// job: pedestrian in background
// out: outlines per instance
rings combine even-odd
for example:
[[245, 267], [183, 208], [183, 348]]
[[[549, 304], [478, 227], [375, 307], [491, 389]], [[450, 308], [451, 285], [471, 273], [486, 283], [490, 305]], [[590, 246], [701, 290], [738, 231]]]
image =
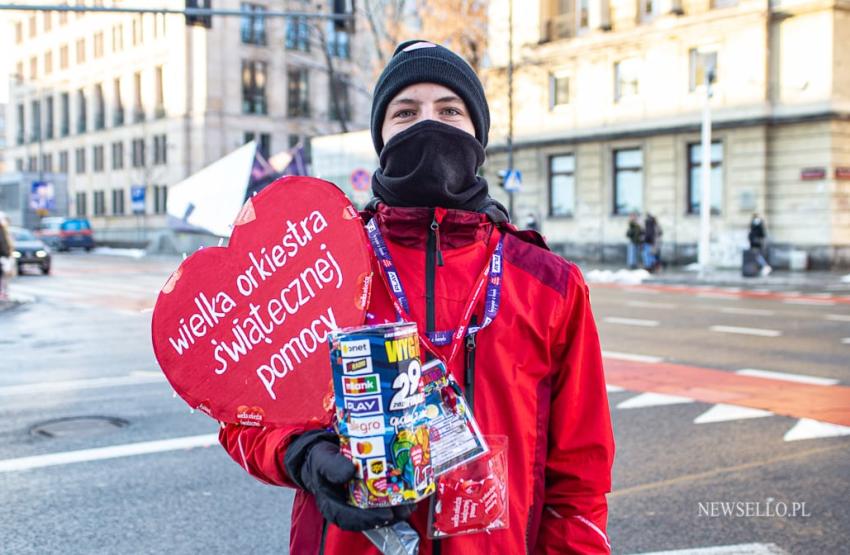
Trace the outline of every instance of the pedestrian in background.
[[659, 249], [662, 232], [661, 228], [654, 216], [648, 213], [645, 218], [644, 229], [643, 258], [644, 266], [648, 271], [653, 272], [658, 269], [660, 264]]
[[768, 263], [764, 255], [766, 250], [767, 235], [764, 220], [755, 212], [751, 218], [750, 229], [748, 236], [750, 248], [754, 253], [760, 268], [760, 274], [765, 277], [771, 273], [772, 268]]
[[539, 225], [534, 213], [530, 212], [526, 215], [525, 224], [525, 229], [533, 231], [539, 232]]
[[629, 240], [627, 247], [627, 266], [631, 269], [637, 269], [638, 258], [644, 239], [644, 231], [639, 222], [639, 213], [636, 211], [631, 214], [626, 235]]
[[14, 260], [12, 259], [13, 245], [9, 228], [9, 221], [5, 213], [0, 212], [0, 300], [5, 300], [9, 297], [6, 290], [7, 284], [6, 274], [11, 275], [12, 268], [14, 265]]

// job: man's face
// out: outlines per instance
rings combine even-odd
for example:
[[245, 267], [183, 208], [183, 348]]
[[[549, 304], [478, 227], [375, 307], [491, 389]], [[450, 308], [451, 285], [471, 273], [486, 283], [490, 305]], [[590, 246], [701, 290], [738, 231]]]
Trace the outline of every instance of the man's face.
[[384, 145], [395, 135], [417, 123], [426, 120], [434, 120], [450, 125], [467, 132], [474, 136], [475, 130], [468, 110], [463, 100], [451, 90], [441, 85], [430, 83], [419, 83], [407, 87], [398, 93], [387, 106], [381, 134]]

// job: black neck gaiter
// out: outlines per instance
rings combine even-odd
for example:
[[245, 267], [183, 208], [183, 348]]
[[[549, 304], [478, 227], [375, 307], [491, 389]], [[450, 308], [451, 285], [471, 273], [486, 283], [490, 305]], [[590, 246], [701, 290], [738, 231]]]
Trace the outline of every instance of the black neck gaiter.
[[438, 207], [478, 211], [488, 200], [488, 185], [484, 178], [476, 175], [485, 158], [483, 147], [473, 135], [452, 126], [431, 119], [418, 123], [392, 137], [384, 146], [380, 155], [380, 168], [373, 174], [372, 185], [374, 195], [388, 205], [402, 207]]

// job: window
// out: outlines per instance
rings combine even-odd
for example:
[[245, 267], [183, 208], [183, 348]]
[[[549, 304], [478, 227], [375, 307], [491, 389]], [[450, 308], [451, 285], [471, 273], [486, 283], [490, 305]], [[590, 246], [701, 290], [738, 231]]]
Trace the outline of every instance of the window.
[[165, 134], [163, 134], [154, 136], [154, 159], [153, 163], [156, 165], [165, 164], [167, 163], [167, 143]]
[[69, 135], [70, 129], [70, 98], [69, 93], [61, 93], [60, 100], [61, 111], [60, 118], [60, 137], [65, 137]]
[[133, 46], [137, 46], [143, 42], [143, 15], [139, 15], [134, 17], [132, 23], [132, 42]]
[[327, 48], [328, 54], [339, 58], [350, 59], [350, 40], [348, 32], [344, 30], [337, 29], [334, 21], [329, 20], [326, 24], [327, 28], [326, 32]]
[[265, 7], [253, 4], [245, 3], [241, 3], [241, 10], [243, 14], [241, 18], [241, 39], [243, 44], [266, 45], [266, 30], [265, 25], [266, 19], [262, 14], [266, 11]]
[[94, 35], [94, 58], [97, 59], [103, 57], [104, 53], [104, 37], [103, 32], [99, 32]]
[[15, 163], [16, 171], [21, 172], [25, 171], [24, 170], [24, 159], [22, 158], [17, 158]]
[[23, 145], [25, 141], [25, 108], [23, 104], [18, 104], [17, 109], [17, 120], [16, 145]]
[[35, 156], [29, 156], [28, 159], [28, 163], [27, 167], [29, 172], [36, 172], [37, 170], [37, 157]]
[[43, 28], [45, 32], [50, 31], [52, 27], [52, 12], [46, 10], [43, 14]]
[[555, 74], [550, 74], [550, 108], [568, 104], [570, 100], [570, 80], [568, 76]]
[[248, 114], [267, 114], [266, 95], [266, 63], [258, 61], [242, 61], [242, 92], [243, 108], [242, 112]]
[[123, 169], [124, 165], [124, 145], [123, 141], [112, 142], [111, 148], [112, 160], [112, 169]]
[[692, 93], [699, 87], [704, 86], [706, 82], [706, 77], [710, 75], [712, 84], [717, 82], [717, 52], [713, 50], [706, 50], [695, 48], [689, 49], [689, 89]]
[[60, 53], [60, 69], [63, 70], [67, 69], [69, 65], [69, 53], [67, 45], [61, 46], [59, 51]]
[[134, 124], [145, 120], [145, 115], [142, 97], [142, 76], [141, 72], [136, 72], [134, 75], [134, 89], [135, 93], [134, 116], [133, 118]]
[[104, 149], [102, 145], [98, 145], [93, 147], [93, 172], [102, 172], [104, 169]]
[[51, 95], [51, 97], [46, 98], [46, 110], [45, 133], [45, 138], [49, 140], [54, 138], [54, 99]]
[[36, 80], [38, 75], [38, 58], [34, 56], [30, 58], [30, 80]]
[[154, 195], [154, 214], [162, 214], [166, 213], [167, 205], [167, 187], [164, 185], [153, 185]]
[[662, 0], [640, 0], [640, 17], [642, 21], [649, 21], [661, 15], [662, 15], [663, 4]]
[[41, 118], [40, 101], [32, 101], [31, 104], [32, 130], [31, 141], [34, 142], [40, 141], [42, 136], [42, 125]]
[[105, 214], [105, 204], [104, 191], [100, 190], [100, 191], [93, 191], [94, 203], [94, 216], [101, 216]]
[[575, 205], [575, 154], [552, 155], [549, 159], [549, 215], [553, 217], [570, 217], [574, 215]]
[[155, 118], [161, 118], [165, 116], [163, 85], [163, 67], [158, 65], [155, 69]]
[[141, 139], [134, 139], [132, 142], [132, 167], [145, 167], [145, 143], [144, 139], [140, 138]]
[[53, 172], [53, 159], [52, 154], [44, 154], [41, 159], [42, 169], [44, 172], [51, 173]]
[[94, 114], [95, 120], [94, 127], [97, 131], [105, 128], [105, 108], [102, 84], [99, 83], [95, 85], [95, 91], [94, 100], [95, 104], [94, 108], [95, 112]]
[[118, 52], [123, 51], [124, 47], [123, 34], [123, 25], [119, 24], [112, 27], [112, 48], [113, 52]]
[[288, 80], [287, 111], [289, 117], [308, 117], [310, 113], [308, 71], [309, 70], [302, 68], [288, 70], [287, 75]]
[[21, 44], [23, 41], [23, 26], [22, 22], [16, 22], [15, 25], [15, 38], [16, 44]]
[[63, 25], [67, 24], [68, 20], [68, 12], [59, 12], [59, 25]]
[[332, 121], [350, 121], [351, 117], [351, 111], [348, 92], [348, 86], [343, 77], [336, 75], [332, 78], [329, 94], [329, 116]]
[[85, 50], [85, 39], [79, 39], [76, 43], [76, 60], [77, 64], [81, 64], [85, 62], [86, 51]]
[[52, 51], [49, 50], [45, 53], [44, 58], [44, 71], [45, 75], [51, 74], [53, 70], [52, 57]]
[[154, 38], [165, 36], [165, 14], [154, 14], [153, 30], [154, 34]]
[[[701, 209], [702, 155], [702, 145], [698, 143], [688, 144], [688, 199], [687, 214], [699, 214]], [[722, 142], [718, 141], [711, 144], [711, 170], [710, 174], [711, 190], [711, 214], [720, 214], [723, 200], [723, 151]]]
[[113, 215], [124, 215], [125, 211], [125, 193], [124, 189], [112, 189], [112, 211]]
[[614, 215], [626, 215], [636, 211], [641, 213], [643, 206], [643, 157], [641, 148], [614, 150]]
[[22, 61], [18, 61], [16, 64], [16, 68], [15, 75], [13, 78], [19, 80], [23, 80], [24, 76], [24, 65]]
[[85, 173], [86, 169], [86, 161], [85, 148], [81, 147], [76, 149], [75, 154], [75, 158], [76, 166], [75, 164], [76, 174]]
[[639, 60], [635, 58], [621, 60], [615, 64], [615, 101], [619, 101], [625, 98], [637, 96], [639, 91], [639, 79], [640, 65]]
[[87, 109], [84, 89], [79, 89], [77, 94], [78, 102], [77, 133], [85, 133], [87, 129]]
[[36, 36], [37, 30], [37, 25], [36, 16], [32, 14], [29, 18], [29, 38], [32, 38]]
[[68, 151], [61, 151], [59, 154], [59, 173], [68, 173]]
[[115, 78], [113, 86], [113, 126], [117, 127], [123, 125], [124, 121], [124, 109], [121, 95], [120, 78]]
[[296, 50], [309, 52], [310, 48], [309, 42], [310, 30], [309, 24], [306, 18], [286, 18], [285, 45], [288, 50]]
[[288, 148], [291, 149], [295, 148], [299, 143], [300, 141], [300, 136], [296, 134], [290, 134], [288, 137]]
[[75, 195], [76, 216], [81, 217], [85, 217], [87, 214], [87, 197], [86, 192], [77, 192]]

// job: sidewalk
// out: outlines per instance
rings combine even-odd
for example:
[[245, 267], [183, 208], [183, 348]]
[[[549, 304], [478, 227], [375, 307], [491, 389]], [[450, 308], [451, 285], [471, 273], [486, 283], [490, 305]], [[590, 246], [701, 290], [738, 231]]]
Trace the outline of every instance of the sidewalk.
[[774, 270], [769, 276], [749, 278], [743, 277], [739, 269], [712, 269], [704, 273], [688, 270], [684, 267], [669, 268], [653, 275], [643, 270], [628, 270], [620, 266], [581, 263], [580, 266], [588, 282], [593, 283], [655, 284], [698, 285], [752, 289], [790, 290], [844, 293], [850, 293], [850, 274], [846, 271], [788, 271]]

